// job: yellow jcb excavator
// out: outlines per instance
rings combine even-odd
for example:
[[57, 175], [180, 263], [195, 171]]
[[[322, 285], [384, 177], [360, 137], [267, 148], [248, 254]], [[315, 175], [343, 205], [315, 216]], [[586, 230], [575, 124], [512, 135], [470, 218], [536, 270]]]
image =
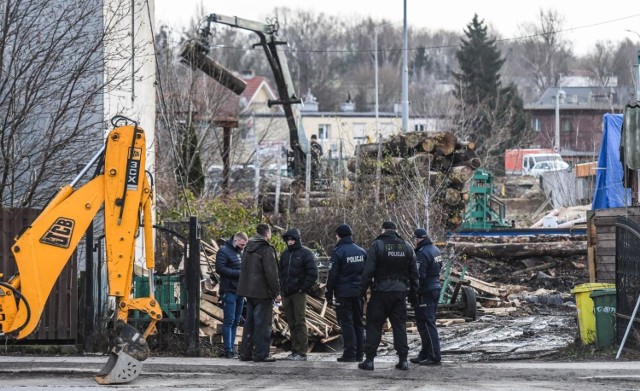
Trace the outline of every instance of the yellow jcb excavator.
[[[162, 310], [153, 296], [154, 253], [151, 216], [152, 188], [145, 172], [146, 145], [144, 132], [136, 122], [121, 116], [112, 118], [114, 129], [109, 133], [104, 146], [91, 160], [71, 183], [63, 187], [48, 204], [35, 221], [18, 235], [12, 248], [18, 272], [6, 281], [0, 281], [0, 334], [24, 339], [37, 327], [45, 304], [53, 286], [94, 217], [104, 203], [104, 222], [109, 295], [115, 298], [116, 305], [109, 359], [105, 366], [94, 378], [100, 384], [126, 383], [138, 377], [149, 350], [146, 338], [156, 332], [156, 323], [162, 318]], [[135, 242], [140, 228], [141, 214], [143, 218], [143, 226], [146, 266], [149, 270], [150, 297], [133, 298], [131, 293]], [[126, 323], [131, 310], [138, 310], [149, 315], [151, 322], [143, 334]], [[77, 189], [73, 189], [94, 164], [98, 166], [95, 177]]]

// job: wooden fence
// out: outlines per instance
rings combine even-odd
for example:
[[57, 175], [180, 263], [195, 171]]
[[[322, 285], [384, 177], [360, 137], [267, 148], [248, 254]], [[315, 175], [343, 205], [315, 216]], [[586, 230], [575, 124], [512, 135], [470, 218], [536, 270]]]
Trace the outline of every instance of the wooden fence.
[[[77, 254], [75, 252], [71, 259], [64, 268], [52, 290], [43, 312], [40, 325], [27, 339], [34, 342], [76, 343], [78, 338], [78, 297]], [[0, 215], [0, 272], [4, 274], [3, 280], [7, 280], [17, 272], [17, 267], [11, 249], [15, 237], [39, 215], [40, 209], [14, 208], [1, 208]], [[44, 258], [41, 262], [47, 262]]]
[[616, 283], [616, 223], [618, 216], [626, 217], [640, 224], [640, 207], [629, 207], [627, 208], [615, 208], [592, 210], [587, 212], [587, 252], [590, 282], [595, 282]]

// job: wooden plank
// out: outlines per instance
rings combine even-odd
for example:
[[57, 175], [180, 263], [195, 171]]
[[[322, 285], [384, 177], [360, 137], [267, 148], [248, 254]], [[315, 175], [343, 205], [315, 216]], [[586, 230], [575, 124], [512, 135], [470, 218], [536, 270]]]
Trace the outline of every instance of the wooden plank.
[[603, 247], [597, 246], [596, 249], [596, 261], [599, 262], [599, 258], [603, 256], [615, 256], [616, 252], [615, 246], [609, 247]]
[[224, 313], [223, 309], [205, 300], [200, 299], [200, 303], [201, 309], [202, 310], [209, 315], [221, 321], [225, 320], [224, 319]]
[[629, 207], [627, 208], [615, 208], [599, 209], [595, 210], [595, 214], [596, 218], [625, 216], [627, 217], [636, 216], [640, 216], [640, 207]]
[[613, 225], [603, 225], [597, 226], [595, 230], [597, 234], [607, 234], [607, 233], [611, 234], [615, 234], [616, 232], [616, 228], [615, 224], [611, 224]]
[[326, 300], [325, 300], [321, 311], [319, 316], [323, 318], [324, 318], [328, 303]]
[[599, 242], [609, 242], [614, 244], [615, 245], [616, 236], [615, 232], [613, 233], [602, 233], [598, 232], [596, 235], [596, 241]]
[[589, 281], [593, 283], [594, 282], [596, 281], [596, 264], [595, 247], [593, 246], [588, 246], [587, 251], [587, 260], [589, 277]]

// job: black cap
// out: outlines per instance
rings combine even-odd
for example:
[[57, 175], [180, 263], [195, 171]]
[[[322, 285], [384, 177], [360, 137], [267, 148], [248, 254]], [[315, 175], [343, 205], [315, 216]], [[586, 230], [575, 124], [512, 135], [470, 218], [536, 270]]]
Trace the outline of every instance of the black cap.
[[382, 229], [389, 229], [393, 230], [397, 229], [396, 224], [390, 221], [384, 221], [382, 225]]
[[353, 234], [352, 230], [350, 226], [346, 224], [342, 224], [337, 227], [335, 231], [338, 236], [342, 238], [347, 236], [351, 236]]
[[425, 229], [419, 228], [414, 231], [414, 238], [428, 238], [428, 235]]

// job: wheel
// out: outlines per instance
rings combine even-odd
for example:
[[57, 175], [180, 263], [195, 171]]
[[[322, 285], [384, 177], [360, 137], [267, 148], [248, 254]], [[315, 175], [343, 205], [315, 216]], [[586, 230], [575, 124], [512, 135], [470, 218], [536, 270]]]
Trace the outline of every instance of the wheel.
[[464, 286], [461, 291], [462, 297], [462, 304], [464, 304], [463, 313], [464, 317], [474, 320], [477, 318], [477, 304], [475, 291], [470, 286]]

